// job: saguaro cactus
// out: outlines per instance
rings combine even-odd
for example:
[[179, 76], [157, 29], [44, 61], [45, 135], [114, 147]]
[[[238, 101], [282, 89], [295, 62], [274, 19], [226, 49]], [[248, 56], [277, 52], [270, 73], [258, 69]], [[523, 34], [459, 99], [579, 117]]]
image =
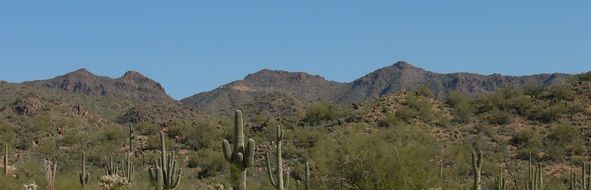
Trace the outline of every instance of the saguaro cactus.
[[[305, 172], [304, 181], [304, 185], [303, 189], [306, 190], [310, 190], [310, 172], [309, 164], [307, 161], [305, 164]], [[297, 179], [296, 183], [297, 189], [300, 190], [302, 189], [299, 179], [298, 181]]]
[[135, 137], [133, 133], [134, 132], [133, 127], [133, 125], [129, 125], [129, 151], [131, 154], [133, 151], [133, 140]]
[[4, 144], [4, 148], [3, 163], [3, 167], [4, 165], [3, 171], [5, 175], [8, 175], [8, 160], [9, 156], [8, 149], [8, 145], [6, 144]]
[[231, 163], [231, 166], [240, 171], [239, 172], [238, 176], [234, 176], [234, 179], [238, 179], [234, 183], [234, 189], [239, 190], [246, 190], [246, 184], [247, 168], [254, 164], [255, 142], [253, 139], [249, 139], [245, 148], [244, 144], [243, 121], [242, 111], [238, 110], [235, 113], [233, 144], [233, 148], [231, 148], [228, 140], [224, 139], [223, 142], [223, 153], [226, 160]]
[[169, 190], [173, 190], [177, 188], [180, 182], [182, 169], [177, 166], [176, 153], [173, 151], [167, 154], [164, 135], [164, 133], [160, 131], [161, 150], [160, 154], [160, 158], [154, 161], [154, 165], [149, 171], [150, 178], [154, 185], [156, 190], [162, 190], [160, 189]]
[[128, 153], [126, 156], [126, 160], [121, 164], [122, 176], [123, 177], [127, 178], [129, 183], [131, 183], [133, 179], [134, 171], [133, 163], [130, 159], [130, 157]]
[[503, 171], [501, 167], [498, 168], [498, 173], [496, 179], [495, 178], [496, 188], [498, 190], [506, 190], [507, 188], [506, 180], [505, 179], [503, 175]]
[[483, 155], [482, 151], [479, 151], [478, 154], [476, 152], [472, 152], [472, 166], [474, 174], [474, 181], [473, 190], [481, 190], [481, 175], [482, 169]]
[[530, 154], [528, 164], [528, 173], [527, 190], [542, 190], [543, 188], [543, 167], [541, 163], [540, 163], [535, 164], [534, 162], [532, 166], [532, 157]]
[[57, 168], [57, 163], [53, 162], [50, 160], [46, 159], [45, 161], [44, 159], [45, 171], [45, 175], [47, 182], [47, 190], [55, 190], [55, 180]]
[[118, 175], [118, 171], [119, 169], [115, 163], [113, 162], [113, 158], [111, 154], [109, 157], [109, 161], [105, 167], [105, 171], [106, 175]]
[[81, 166], [81, 172], [79, 174], [79, 180], [82, 187], [83, 188], [85, 188], [87, 184], [88, 186], [90, 174], [86, 171], [86, 159], [85, 152], [83, 152]]
[[570, 176], [568, 182], [568, 189], [571, 190], [591, 190], [591, 177], [588, 172], [591, 172], [591, 163], [583, 163], [582, 167], [581, 168], [581, 177], [580, 181], [577, 177], [576, 173], [573, 171], [571, 171]]
[[271, 183], [275, 189], [280, 190], [288, 190], [289, 188], [289, 171], [285, 171], [285, 179], [283, 176], [283, 163], [281, 155], [282, 153], [282, 142], [284, 131], [282, 130], [280, 125], [278, 125], [277, 128], [276, 141], [277, 139], [276, 156], [275, 158], [277, 163], [276, 172], [276, 176], [273, 175], [273, 170], [271, 164], [271, 155], [268, 147], [266, 150], [266, 154], [265, 156], [267, 163], [267, 171], [269, 179]]

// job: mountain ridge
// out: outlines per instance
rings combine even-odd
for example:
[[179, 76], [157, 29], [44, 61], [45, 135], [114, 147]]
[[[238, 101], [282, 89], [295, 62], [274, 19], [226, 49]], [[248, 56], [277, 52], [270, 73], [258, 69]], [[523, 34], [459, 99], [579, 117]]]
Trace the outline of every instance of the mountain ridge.
[[230, 110], [234, 108], [242, 108], [246, 105], [251, 105], [256, 96], [264, 96], [274, 93], [281, 93], [302, 103], [320, 101], [325, 101], [345, 105], [383, 96], [395, 92], [399, 92], [416, 89], [424, 85], [433, 92], [434, 97], [441, 99], [446, 97], [449, 92], [457, 90], [473, 95], [489, 92], [504, 86], [524, 87], [529, 86], [549, 86], [561, 83], [567, 80], [571, 75], [562, 73], [542, 74], [518, 76], [495, 74], [485, 75], [467, 72], [439, 73], [429, 71], [415, 66], [404, 61], [399, 61], [391, 65], [376, 70], [350, 82], [339, 82], [328, 80], [321, 76], [309, 74], [304, 72], [291, 72], [280, 70], [263, 69], [257, 72], [248, 75], [243, 79], [234, 81], [212, 90], [199, 93], [179, 100], [183, 103], [193, 107], [200, 111], [209, 113]]
[[141, 101], [161, 100], [170, 101], [174, 101], [174, 99], [169, 96], [161, 85], [161, 84], [151, 79], [136, 71], [128, 71], [119, 78], [113, 78], [105, 76], [99, 76], [83, 68], [58, 76], [49, 79], [28, 81], [22, 82], [22, 84], [35, 87], [52, 88], [60, 89], [66, 91], [79, 93], [91, 96], [113, 96], [127, 98], [134, 100]]

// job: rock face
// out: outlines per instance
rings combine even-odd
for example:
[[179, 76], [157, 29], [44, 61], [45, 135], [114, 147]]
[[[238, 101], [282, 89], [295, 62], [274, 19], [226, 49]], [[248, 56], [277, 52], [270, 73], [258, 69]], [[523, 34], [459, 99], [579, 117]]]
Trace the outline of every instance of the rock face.
[[41, 80], [24, 82], [23, 84], [38, 87], [56, 88], [71, 92], [79, 93], [91, 96], [113, 96], [121, 98], [128, 98], [134, 100], [146, 101], [157, 100], [174, 100], [168, 96], [160, 84], [136, 71], [128, 71], [121, 77], [116, 79], [102, 76], [97, 76], [85, 69], [80, 69], [61, 76], [46, 80]]
[[494, 90], [504, 86], [524, 87], [529, 85], [548, 86], [563, 82], [571, 76], [564, 74], [544, 74], [525, 76], [505, 76], [497, 74], [489, 75], [484, 75], [468, 73], [457, 73], [443, 74], [430, 72], [402, 61], [389, 66], [379, 69], [349, 83], [343, 83], [327, 80], [320, 76], [299, 72], [278, 71], [265, 69], [247, 76], [242, 80], [235, 81], [208, 92], [202, 92], [180, 101], [195, 108], [199, 111], [211, 113], [246, 107], [248, 105], [257, 105], [261, 98], [274, 93], [279, 93], [287, 96], [295, 102], [303, 103], [317, 101], [327, 101], [345, 105], [383, 96], [396, 92], [416, 89], [421, 86], [429, 87], [436, 98], [443, 99], [450, 92], [456, 90], [462, 91], [473, 95]]

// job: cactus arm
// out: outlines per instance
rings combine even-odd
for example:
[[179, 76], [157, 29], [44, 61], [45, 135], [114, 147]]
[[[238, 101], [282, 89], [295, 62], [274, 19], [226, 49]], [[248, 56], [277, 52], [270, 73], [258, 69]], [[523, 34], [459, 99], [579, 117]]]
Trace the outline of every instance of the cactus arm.
[[231, 162], [232, 160], [232, 150], [228, 141], [229, 140], [224, 139], [223, 142], [222, 146], [223, 150], [224, 157], [227, 161]]
[[285, 186], [284, 190], [289, 190], [290, 182], [289, 184], [290, 180], [290, 174], [289, 170], [287, 171], [286, 172], [284, 177], [286, 178], [284, 179], [285, 183], [284, 186]]
[[473, 190], [481, 190], [481, 171], [483, 158], [483, 154], [480, 150], [478, 154], [476, 152], [472, 152], [472, 166], [474, 173], [474, 183]]
[[243, 122], [243, 116], [241, 111], [239, 110], [238, 109], [235, 113], [235, 118], [234, 137], [234, 144], [233, 151], [240, 152], [244, 146], [244, 141]]
[[278, 187], [273, 175], [273, 171], [271, 165], [270, 156], [270, 152], [268, 148], [267, 148], [265, 152], [266, 152], [265, 157], [265, 159], [267, 163], [268, 176], [270, 181], [271, 181], [272, 186], [277, 188]]
[[254, 165], [254, 155], [256, 154], [255, 149], [255, 142], [253, 139], [249, 139], [245, 150], [245, 158], [247, 158], [243, 161], [243, 165], [246, 167], [250, 167], [250, 166]]
[[306, 162], [305, 167], [305, 176], [304, 180], [305, 178], [304, 186], [305, 190], [309, 190], [310, 176], [310, 167], [308, 162]]

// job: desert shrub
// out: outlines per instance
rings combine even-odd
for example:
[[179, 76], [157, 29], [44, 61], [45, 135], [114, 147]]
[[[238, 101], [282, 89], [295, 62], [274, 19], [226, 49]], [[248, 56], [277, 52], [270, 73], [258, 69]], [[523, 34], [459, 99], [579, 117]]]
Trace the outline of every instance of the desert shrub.
[[432, 110], [431, 105], [424, 97], [410, 95], [405, 98], [405, 100], [402, 104], [403, 106], [397, 109], [394, 114], [396, 118], [407, 123], [411, 123], [415, 119], [421, 120], [425, 122], [429, 122], [433, 120], [434, 115]]
[[379, 126], [382, 127], [394, 127], [402, 125], [404, 121], [398, 117], [397, 116], [397, 115], [393, 113], [389, 113], [379, 122]]
[[330, 121], [336, 119], [339, 113], [339, 108], [335, 105], [331, 103], [327, 102], [316, 102], [318, 103], [313, 103], [307, 106], [304, 121], [305, 121], [310, 124], [319, 124], [325, 121]]
[[216, 151], [210, 150], [205, 150], [197, 152], [189, 154], [188, 167], [193, 168], [197, 168], [197, 176], [201, 179], [205, 178], [218, 176], [222, 174], [225, 170], [228, 164], [223, 155]]
[[426, 85], [422, 84], [424, 85], [421, 85], [414, 91], [416, 95], [426, 97], [434, 97], [432, 90]]
[[397, 129], [382, 129], [375, 133], [366, 133], [352, 132], [344, 142], [340, 150], [344, 156], [337, 157], [338, 166], [333, 173], [338, 179], [343, 179], [342, 183], [353, 189], [419, 189], [431, 187], [435, 184], [435, 171], [428, 166], [434, 164], [432, 160], [434, 151], [431, 138], [424, 134], [419, 132], [412, 128], [401, 128]]
[[549, 105], [545, 103], [539, 103], [539, 104], [533, 107], [528, 111], [526, 116], [531, 120], [538, 121], [544, 123], [549, 123], [555, 121], [556, 121], [560, 118], [562, 113], [564, 113], [569, 109], [563, 104], [559, 104]]
[[543, 138], [541, 134], [540, 135], [538, 131], [531, 128], [528, 128], [518, 132], [512, 136], [510, 143], [518, 147], [518, 157], [522, 159], [528, 159], [529, 155], [531, 154], [535, 154], [541, 151], [542, 148], [544, 144]]
[[493, 110], [488, 112], [485, 116], [484, 120], [490, 124], [496, 124], [503, 125], [508, 124], [510, 123], [512, 119], [512, 115], [509, 113], [508, 112], [496, 109]]
[[564, 124], [560, 124], [552, 129], [545, 139], [545, 145], [550, 148], [546, 150], [549, 151], [547, 155], [553, 160], [557, 161], [561, 159], [568, 154], [565, 153], [580, 154], [586, 152], [585, 139], [578, 130], [573, 127], [569, 125]]
[[456, 107], [459, 103], [471, 101], [471, 99], [467, 94], [457, 90], [453, 90], [455, 91], [451, 91], [448, 95], [445, 102], [447, 104], [452, 107]]
[[529, 85], [525, 87], [524, 88], [524, 94], [530, 96], [534, 98], [538, 98], [539, 97], [543, 94], [544, 90], [544, 88], [542, 86], [538, 85]]
[[140, 122], [136, 128], [137, 133], [143, 135], [154, 135], [159, 133], [160, 127], [157, 126], [151, 123], [146, 122], [142, 122], [141, 124]]
[[123, 129], [124, 128], [112, 127], [108, 127], [100, 132], [100, 134], [96, 136], [98, 141], [101, 142], [108, 142], [123, 143], [128, 137], [128, 131]]
[[574, 81], [575, 79], [575, 82], [587, 81], [591, 81], [591, 71], [589, 72], [588, 72], [576, 75], [573, 78]]
[[510, 113], [520, 114], [524, 114], [533, 104], [531, 98], [530, 98], [524, 94], [523, 90], [517, 88], [511, 87], [503, 87], [491, 93], [481, 95], [476, 99], [475, 103], [478, 108], [478, 113], [486, 113], [491, 111], [500, 110]]
[[568, 86], [566, 85], [557, 85], [550, 88], [545, 98], [550, 99], [554, 101], [561, 101], [565, 100], [569, 101], [573, 99], [574, 99], [575, 93], [575, 91]]
[[454, 117], [454, 121], [461, 122], [467, 122], [471, 121], [474, 116], [477, 109], [476, 108], [470, 101], [462, 101], [458, 103], [452, 108], [452, 113]]
[[181, 142], [182, 143], [188, 146], [193, 150], [198, 150], [211, 148], [218, 147], [220, 140], [222, 137], [220, 130], [206, 123], [200, 123], [195, 126], [189, 127], [187, 131], [184, 131], [185, 135]]
[[0, 187], [2, 187], [4, 189], [21, 189], [23, 188], [22, 184], [19, 184], [16, 178], [2, 174], [0, 176]]

